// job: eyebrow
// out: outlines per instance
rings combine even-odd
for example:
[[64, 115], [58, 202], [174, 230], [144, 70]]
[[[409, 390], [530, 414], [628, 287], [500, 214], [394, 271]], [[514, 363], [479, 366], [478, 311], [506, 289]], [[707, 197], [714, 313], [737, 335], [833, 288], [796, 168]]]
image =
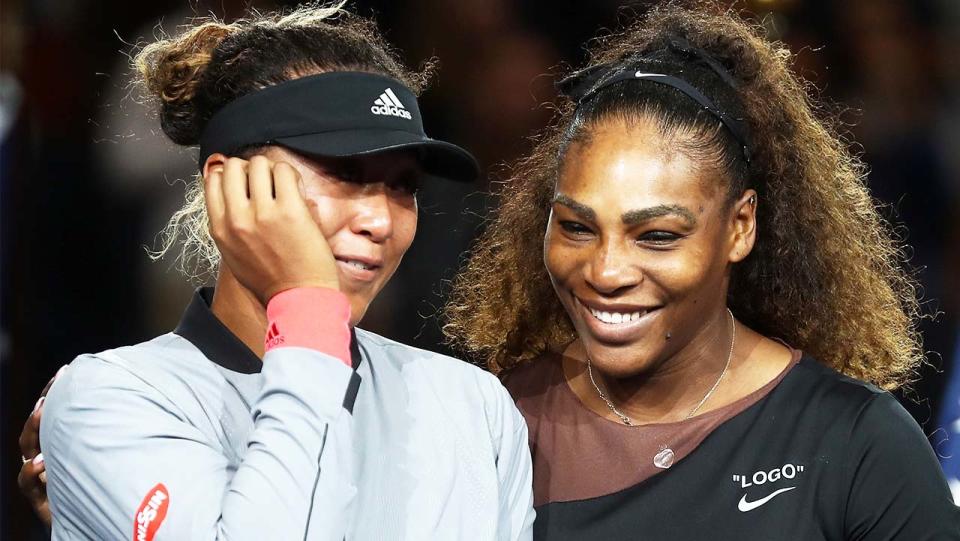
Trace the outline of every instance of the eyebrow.
[[[697, 219], [693, 212], [682, 205], [673, 205], [659, 205], [647, 208], [627, 211], [621, 215], [621, 221], [626, 225], [637, 225], [660, 217], [673, 215], [683, 218], [689, 227], [697, 225]], [[568, 207], [582, 217], [592, 221], [596, 221], [596, 212], [592, 208], [561, 193], [557, 193], [552, 202]]]
[[569, 208], [582, 217], [591, 221], [596, 221], [596, 213], [592, 208], [573, 199], [561, 193], [557, 193], [553, 199], [553, 203], [560, 204]]
[[658, 205], [642, 209], [629, 211], [620, 216], [623, 223], [627, 225], [637, 225], [656, 218], [672, 215], [681, 217], [686, 221], [688, 226], [692, 227], [697, 224], [697, 219], [693, 212], [687, 208], [680, 205]]

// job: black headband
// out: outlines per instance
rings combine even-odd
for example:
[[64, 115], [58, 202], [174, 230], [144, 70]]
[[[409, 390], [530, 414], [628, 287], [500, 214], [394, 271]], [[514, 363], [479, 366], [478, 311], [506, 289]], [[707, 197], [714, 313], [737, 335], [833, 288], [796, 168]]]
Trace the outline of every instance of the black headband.
[[[744, 120], [732, 117], [723, 111], [693, 85], [678, 77], [660, 73], [650, 73], [643, 70], [630, 70], [607, 65], [598, 65], [573, 74], [558, 83], [560, 90], [576, 101], [578, 110], [602, 89], [622, 81], [647, 81], [672, 87], [678, 90], [696, 102], [705, 110], [717, 117], [741, 146], [743, 156], [748, 164], [752, 158], [748, 142], [748, 126]], [[693, 47], [685, 40], [675, 40], [670, 43], [669, 47], [702, 61], [713, 71], [717, 73], [726, 84], [736, 89], [736, 85], [731, 76], [714, 60], [700, 50]], [[636, 61], [651, 60], [645, 57], [639, 57]]]
[[329, 157], [357, 156], [395, 149], [417, 149], [425, 171], [445, 178], [468, 181], [476, 178], [480, 169], [471, 153], [453, 144], [429, 138], [424, 131], [416, 96], [400, 82], [385, 76], [363, 72], [330, 72], [304, 77], [270, 86], [238, 98], [216, 113], [205, 128], [200, 140], [199, 164], [201, 168], [212, 153], [221, 152], [228, 155], [250, 146], [275, 144], [308, 156]]

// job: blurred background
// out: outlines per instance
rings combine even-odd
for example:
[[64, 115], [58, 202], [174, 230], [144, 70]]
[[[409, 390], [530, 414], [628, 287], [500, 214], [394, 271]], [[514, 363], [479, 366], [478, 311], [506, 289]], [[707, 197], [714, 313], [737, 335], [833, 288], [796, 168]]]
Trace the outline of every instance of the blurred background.
[[[295, 2], [235, 1], [4, 0], [0, 6], [0, 307], [0, 511], [0, 539], [43, 539], [47, 536], [15, 489], [20, 463], [16, 438], [43, 385], [58, 368], [78, 354], [141, 341], [173, 328], [195, 285], [178, 273], [173, 258], [151, 263], [145, 250], [183, 198], [184, 183], [194, 171], [194, 149], [178, 149], [163, 138], [155, 118], [130, 95], [128, 55], [135, 44], [153, 39], [160, 27], [171, 33], [191, 17], [211, 14], [232, 19], [251, 6], [264, 11]], [[752, 0], [735, 4], [752, 12], [774, 38], [784, 40], [799, 55], [796, 69], [820, 89], [824, 97], [845, 108], [851, 136], [870, 167], [869, 186], [908, 239], [929, 314], [940, 314], [922, 325], [930, 362], [913, 392], [900, 397], [928, 434], [960, 496], [960, 331], [960, 49], [960, 3], [956, 0]], [[491, 202], [483, 193], [528, 146], [527, 136], [550, 118], [553, 74], [584, 59], [583, 42], [650, 6], [651, 2], [532, 0], [385, 0], [350, 2], [353, 9], [375, 19], [412, 66], [434, 55], [442, 61], [439, 76], [422, 101], [428, 132], [472, 149], [487, 170], [486, 181], [473, 186], [427, 186], [421, 197], [421, 220], [417, 239], [395, 277], [361, 326], [406, 343], [443, 352], [436, 313], [448, 284]]]

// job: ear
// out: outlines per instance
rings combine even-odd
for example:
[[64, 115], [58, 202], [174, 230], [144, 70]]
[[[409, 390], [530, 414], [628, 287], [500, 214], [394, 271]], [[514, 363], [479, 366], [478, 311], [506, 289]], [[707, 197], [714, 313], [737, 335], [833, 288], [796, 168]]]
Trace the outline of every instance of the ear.
[[759, 202], [757, 191], [748, 188], [732, 206], [730, 221], [731, 229], [731, 248], [728, 259], [731, 263], [738, 263], [747, 257], [753, 249], [756, 238], [756, 212]]
[[227, 156], [221, 153], [214, 153], [209, 156], [204, 163], [202, 170], [203, 177], [206, 178], [211, 171], [216, 170], [222, 171], [228, 158]]

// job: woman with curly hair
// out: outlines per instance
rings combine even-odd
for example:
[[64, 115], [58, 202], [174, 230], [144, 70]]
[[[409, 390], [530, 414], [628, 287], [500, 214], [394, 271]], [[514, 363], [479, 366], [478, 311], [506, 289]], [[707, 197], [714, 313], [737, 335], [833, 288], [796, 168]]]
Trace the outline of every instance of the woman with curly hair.
[[166, 249], [184, 237], [184, 255], [216, 273], [216, 288], [200, 288], [174, 331], [144, 343], [80, 356], [56, 380], [27, 425], [39, 429], [40, 447], [27, 429], [21, 481], [42, 515], [45, 497], [38, 475], [46, 468], [53, 539], [215, 539], [374, 539], [386, 534], [395, 539], [528, 539], [533, 518], [529, 458], [524, 420], [496, 378], [469, 364], [401, 344], [355, 328], [410, 246], [417, 226], [417, 187], [425, 173], [460, 182], [475, 178], [478, 168], [469, 152], [425, 135], [416, 97], [426, 78], [403, 67], [372, 23], [333, 7], [311, 5], [287, 13], [261, 14], [229, 24], [213, 20], [197, 20], [175, 36], [147, 45], [135, 59], [145, 87], [158, 100], [161, 129], [176, 144], [199, 147], [198, 174], [184, 208], [172, 218]]
[[789, 68], [792, 54], [731, 13], [668, 6], [655, 9], [628, 31], [600, 40], [588, 66], [561, 83], [565, 98], [556, 120], [502, 189], [501, 205], [455, 284], [445, 331], [453, 342], [482, 357], [504, 381], [527, 420], [534, 465], [535, 539], [960, 539], [960, 510], [954, 505], [935, 456], [919, 427], [887, 391], [909, 382], [922, 358], [915, 283], [902, 268], [902, 249], [879, 214], [864, 184], [864, 169], [828, 123], [816, 117], [813, 100]]

